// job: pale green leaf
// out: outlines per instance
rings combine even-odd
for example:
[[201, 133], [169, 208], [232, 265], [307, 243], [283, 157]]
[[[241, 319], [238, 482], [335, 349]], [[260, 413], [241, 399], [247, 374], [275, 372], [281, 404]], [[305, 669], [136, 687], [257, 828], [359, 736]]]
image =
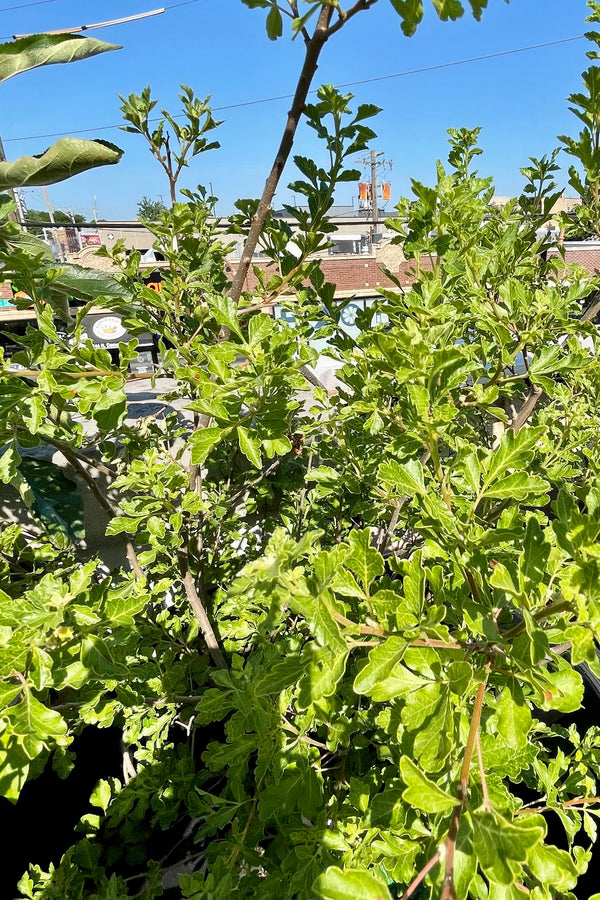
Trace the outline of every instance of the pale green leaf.
[[25, 690], [19, 703], [9, 708], [8, 713], [11, 728], [17, 736], [22, 747], [27, 756], [32, 760], [41, 753], [43, 749], [57, 743], [64, 746], [68, 743], [66, 722], [59, 713], [46, 707], [32, 695], [29, 690]]
[[23, 156], [12, 162], [0, 162], [0, 190], [19, 187], [51, 185], [97, 167], [117, 164], [121, 158], [123, 151], [113, 144], [105, 141], [74, 138], [61, 138], [39, 156]]
[[377, 647], [370, 651], [367, 664], [361, 670], [355, 679], [353, 688], [356, 693], [369, 695], [378, 694], [378, 688], [380, 684], [393, 675], [396, 664], [400, 661], [407, 646], [407, 642], [401, 638], [391, 636]]
[[237, 430], [238, 439], [241, 452], [244, 454], [251, 464], [257, 468], [261, 468], [262, 464], [262, 459], [260, 451], [260, 441], [246, 428], [238, 425]]
[[110, 622], [119, 625], [133, 625], [136, 617], [146, 606], [148, 599], [146, 595], [141, 596], [123, 597], [110, 597], [105, 603], [103, 611], [107, 618]]
[[385, 879], [378, 874], [361, 869], [351, 869], [343, 871], [339, 867], [331, 866], [322, 874], [318, 877], [313, 886], [314, 895], [322, 900], [391, 900], [391, 895], [388, 889]]
[[400, 760], [400, 769], [403, 780], [407, 786], [402, 795], [405, 801], [417, 809], [431, 813], [443, 812], [452, 808], [457, 804], [457, 799], [441, 788], [423, 773], [408, 756], [402, 756]]
[[346, 558], [345, 564], [357, 577], [361, 583], [366, 595], [369, 596], [371, 584], [375, 578], [383, 574], [384, 568], [383, 558], [379, 552], [371, 546], [371, 538], [370, 529], [367, 527], [361, 530], [353, 530], [349, 537], [348, 542], [351, 549]]
[[212, 426], [195, 430], [190, 439], [191, 451], [191, 460], [194, 465], [200, 465], [205, 461], [210, 452], [221, 440], [229, 432], [217, 426]]
[[378, 467], [378, 478], [383, 485], [394, 493], [411, 497], [417, 494], [425, 494], [425, 488], [421, 463], [415, 459], [401, 465], [397, 460], [392, 459]]
[[542, 840], [545, 834], [545, 824], [540, 824], [540, 816], [533, 816], [522, 817], [517, 823], [512, 823], [497, 814], [480, 811], [472, 815], [474, 849], [483, 873], [489, 878], [502, 885], [510, 885], [521, 872], [532, 848]]
[[551, 488], [547, 481], [538, 475], [528, 475], [524, 472], [516, 472], [512, 474], [493, 482], [490, 486], [484, 490], [482, 496], [505, 500], [507, 499], [523, 501], [530, 497], [546, 494]]
[[22, 72], [46, 65], [67, 63], [85, 59], [109, 51], [121, 49], [120, 45], [113, 45], [91, 38], [72, 35], [56, 35], [38, 34], [0, 45], [0, 83]]
[[545, 432], [543, 426], [533, 428], [523, 428], [516, 434], [511, 428], [503, 434], [498, 449], [488, 458], [485, 482], [488, 484], [505, 474], [508, 469], [519, 469], [526, 465], [532, 458], [535, 446]]
[[509, 689], [505, 688], [502, 693], [496, 709], [496, 719], [498, 732], [509, 747], [522, 748], [527, 744], [527, 735], [532, 726], [532, 719], [530, 711], [523, 699], [521, 704], [516, 703]]
[[560, 849], [552, 845], [541, 843], [534, 848], [528, 857], [528, 866], [532, 873], [543, 885], [556, 891], [568, 891], [575, 888], [579, 874], [578, 870], [570, 854], [565, 850]]

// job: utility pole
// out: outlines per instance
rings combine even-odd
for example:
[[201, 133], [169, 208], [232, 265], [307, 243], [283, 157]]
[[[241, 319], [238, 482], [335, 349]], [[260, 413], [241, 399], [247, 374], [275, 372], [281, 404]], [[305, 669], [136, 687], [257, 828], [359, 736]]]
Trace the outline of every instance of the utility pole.
[[50, 221], [53, 225], [55, 223], [55, 219], [53, 209], [50, 200], [47, 188], [46, 186], [43, 186], [43, 192]]
[[[392, 163], [388, 161], [378, 159], [383, 156], [383, 152], [379, 152], [371, 150], [369, 156], [361, 158], [357, 162], [367, 169], [370, 169], [370, 184], [367, 182], [363, 182], [359, 185], [359, 209], [370, 209], [373, 226], [373, 231], [376, 231], [376, 227], [379, 221], [379, 207], [378, 202], [380, 189], [381, 190], [383, 199], [389, 199], [389, 183], [378, 183], [377, 176], [379, 166], [380, 167], [392, 169]], [[361, 188], [365, 192], [360, 194]]]
[[378, 153], [372, 149], [370, 155], [371, 177], [371, 204], [372, 220], [375, 225], [378, 221], [378, 201], [377, 192], [378, 188], [377, 181], [377, 158], [383, 155], [383, 152]]

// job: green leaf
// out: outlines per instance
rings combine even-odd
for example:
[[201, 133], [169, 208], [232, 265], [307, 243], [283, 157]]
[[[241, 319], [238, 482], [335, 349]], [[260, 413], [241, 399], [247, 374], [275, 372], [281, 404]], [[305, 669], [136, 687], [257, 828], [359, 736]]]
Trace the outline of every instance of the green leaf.
[[527, 735], [532, 726], [532, 719], [530, 711], [522, 697], [520, 704], [516, 703], [509, 689], [505, 688], [502, 693], [496, 709], [497, 727], [499, 733], [508, 746], [516, 748], [523, 748], [527, 743]]
[[274, 327], [274, 323], [272, 317], [264, 313], [260, 312], [251, 317], [248, 326], [248, 332], [249, 342], [251, 346], [261, 343], [272, 334]]
[[569, 853], [552, 845], [541, 844], [528, 856], [528, 866], [534, 875], [543, 885], [556, 891], [568, 891], [576, 887], [579, 874], [578, 870]]
[[426, 494], [421, 463], [415, 459], [401, 465], [397, 460], [391, 460], [379, 466], [378, 477], [383, 485], [397, 494], [404, 495], [411, 497], [417, 494]]
[[136, 617], [146, 606], [149, 598], [145, 595], [134, 597], [110, 597], [105, 603], [103, 611], [109, 621], [114, 624], [121, 625], [133, 625]]
[[529, 851], [541, 841], [545, 834], [545, 825], [538, 824], [540, 816], [523, 817], [518, 823], [512, 823], [497, 814], [480, 811], [472, 814], [473, 830], [473, 846], [483, 873], [489, 878], [501, 885], [510, 885], [520, 873], [523, 865], [528, 859]]
[[[381, 679], [372, 685], [370, 689], [370, 696], [376, 702], [383, 702], [397, 698], [406, 696], [430, 683], [427, 680], [400, 663], [395, 666], [391, 674], [387, 677]], [[356, 677], [360, 678], [362, 672]]]
[[472, 678], [473, 674], [473, 667], [468, 662], [456, 661], [450, 664], [447, 669], [447, 675], [451, 691], [460, 696], [464, 696]]
[[300, 709], [306, 709], [310, 705], [334, 694], [338, 684], [345, 672], [349, 651], [341, 648], [338, 644], [334, 644], [333, 650], [326, 646], [319, 647], [315, 641], [311, 641], [306, 646], [303, 655], [308, 659], [308, 669], [300, 683], [300, 687], [298, 704]]
[[28, 484], [33, 496], [33, 509], [44, 524], [50, 534], [64, 534], [72, 541], [77, 542], [83, 540], [85, 536], [83, 505], [83, 500], [77, 484], [66, 476], [62, 469], [50, 462], [27, 457], [22, 460], [20, 469]]
[[22, 460], [14, 443], [11, 443], [0, 456], [0, 481], [6, 484], [10, 484], [14, 489], [18, 491], [23, 501], [28, 508], [32, 508], [35, 498], [29, 484], [22, 474], [19, 467]]
[[408, 37], [413, 36], [423, 17], [423, 0], [390, 0], [393, 7], [401, 18], [401, 27], [404, 34]]
[[[384, 785], [384, 790], [372, 797], [365, 819], [365, 824], [371, 827], [385, 829], [401, 829], [405, 822], [408, 810], [402, 799], [402, 791], [398, 788]], [[394, 779], [394, 784], [398, 783]]]
[[112, 796], [112, 788], [110, 783], [104, 779], [100, 779], [96, 785], [90, 797], [89, 801], [91, 805], [99, 808], [106, 812]]
[[305, 477], [307, 481], [314, 481], [320, 484], [333, 485], [339, 483], [342, 479], [341, 473], [329, 466], [322, 465], [314, 468], [307, 472]]
[[6, 729], [4, 734], [0, 735], [0, 796], [3, 796], [12, 803], [16, 803], [28, 777], [31, 762], [22, 745], [16, 741], [13, 735], [8, 735]]
[[123, 151], [114, 144], [99, 140], [86, 140], [78, 138], [61, 138], [43, 153], [37, 156], [24, 156], [12, 162], [0, 162], [0, 190], [17, 187], [38, 186], [53, 184], [94, 168], [118, 163], [121, 158]]
[[140, 517], [135, 518], [122, 516], [116, 516], [107, 524], [106, 535], [114, 535], [122, 533], [126, 533], [135, 534], [144, 518]]
[[408, 642], [401, 638], [392, 636], [387, 638], [382, 644], [370, 651], [367, 664], [361, 670], [354, 680], [353, 688], [356, 693], [361, 694], [371, 695], [380, 693], [380, 685], [393, 674], [395, 666], [402, 658]]
[[499, 499], [511, 499], [523, 501], [530, 497], [535, 497], [549, 492], [551, 486], [542, 477], [535, 475], [530, 476], [523, 472], [516, 472], [494, 482], [490, 487], [484, 489], [483, 496]]
[[96, 300], [100, 298], [123, 299], [128, 299], [132, 298], [132, 292], [108, 273], [90, 268], [69, 264], [60, 267], [58, 276], [52, 282], [53, 291], [59, 290], [82, 301]]
[[18, 696], [23, 687], [19, 684], [16, 685], [5, 682], [0, 682], [0, 709], [3, 709], [11, 704], [14, 699]]
[[89, 635], [81, 642], [81, 651], [80, 656], [82, 664], [87, 668], [92, 670], [98, 676], [104, 678], [120, 678], [127, 675], [127, 671], [126, 667], [114, 663], [107, 645], [103, 640], [94, 635]]
[[267, 439], [263, 439], [262, 446], [268, 458], [270, 459], [277, 455], [286, 455], [292, 448], [291, 443], [287, 437], [278, 437], [280, 438]]
[[564, 349], [558, 344], [554, 344], [540, 348], [536, 351], [529, 365], [529, 375], [534, 382], [536, 376], [561, 372], [580, 364], [578, 358], [565, 353]]
[[391, 900], [391, 896], [384, 878], [372, 872], [362, 869], [351, 869], [343, 871], [335, 866], [331, 866], [322, 874], [318, 877], [313, 886], [313, 892], [321, 900]]
[[221, 296], [214, 296], [209, 299], [209, 305], [217, 322], [221, 325], [225, 326], [243, 341], [243, 335], [239, 325], [237, 313], [237, 307], [229, 297]]
[[349, 537], [348, 542], [351, 549], [345, 560], [345, 564], [357, 577], [361, 583], [367, 597], [369, 596], [371, 584], [375, 578], [383, 574], [384, 570], [383, 558], [379, 552], [371, 546], [371, 530], [367, 527], [361, 530], [353, 530]]
[[402, 756], [400, 760], [400, 769], [403, 780], [407, 786], [402, 795], [404, 800], [412, 806], [425, 812], [434, 813], [443, 812], [452, 808], [457, 805], [457, 799], [442, 789], [425, 775], [408, 756]]
[[297, 682], [304, 672], [307, 666], [306, 657], [290, 656], [274, 663], [270, 668], [255, 679], [252, 687], [254, 696], [260, 698], [279, 693]]
[[195, 430], [190, 439], [191, 451], [191, 460], [194, 465], [201, 465], [206, 459], [213, 447], [217, 445], [223, 437], [227, 435], [229, 431], [217, 426], [212, 426]]
[[30, 690], [24, 690], [22, 700], [16, 705], [9, 708], [8, 714], [11, 728], [15, 734], [19, 736], [19, 741], [29, 759], [33, 760], [41, 753], [43, 749], [49, 747], [54, 743], [58, 743], [64, 746], [69, 743], [66, 723], [59, 713], [49, 709], [31, 695]]
[[260, 451], [260, 441], [244, 427], [238, 425], [237, 432], [240, 450], [252, 464], [259, 470], [262, 465], [262, 459]]
[[52, 35], [38, 34], [0, 45], [0, 83], [20, 73], [45, 65], [68, 63], [92, 57], [101, 53], [121, 49], [120, 45], [113, 45], [91, 38], [72, 35]]
[[461, 17], [464, 13], [464, 9], [460, 0], [432, 0], [439, 17], [443, 21], [447, 21], [448, 19], [455, 20]]
[[266, 28], [269, 39], [273, 41], [280, 37], [283, 33], [283, 21], [281, 13], [279, 9], [276, 5], [273, 5], [268, 14], [266, 24]]
[[127, 411], [127, 399], [123, 389], [114, 390], [112, 389], [105, 389], [99, 398], [93, 405], [91, 411], [93, 419], [95, 420], [100, 430], [107, 432], [111, 431], [119, 426], [125, 418]]
[[545, 432], [543, 427], [522, 428], [517, 435], [511, 428], [504, 433], [498, 448], [489, 458], [487, 464], [486, 485], [503, 475], [509, 469], [521, 469], [532, 459], [535, 446]]
[[545, 680], [549, 683], [545, 693], [545, 702], [543, 708], [554, 709], [560, 712], [567, 713], [576, 711], [581, 707], [584, 695], [584, 686], [582, 677], [579, 672], [572, 667], [569, 662], [561, 657], [556, 657], [553, 663], [557, 671], [546, 671]]
[[402, 720], [408, 731], [415, 732], [413, 746], [415, 757], [428, 772], [437, 772], [444, 766], [452, 746], [453, 726], [453, 719], [450, 701], [450, 691], [448, 686], [435, 682], [426, 685], [413, 693], [407, 695], [404, 709], [401, 714]]

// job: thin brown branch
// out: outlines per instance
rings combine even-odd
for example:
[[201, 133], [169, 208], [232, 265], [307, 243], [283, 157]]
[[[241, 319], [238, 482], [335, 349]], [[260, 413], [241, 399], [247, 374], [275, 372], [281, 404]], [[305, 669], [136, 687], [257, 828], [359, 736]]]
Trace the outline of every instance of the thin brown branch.
[[295, 736], [297, 740], [299, 740], [311, 746], [313, 746], [326, 751], [330, 751], [326, 744], [315, 740], [306, 735], [303, 734], [297, 729], [285, 720], [282, 728]]
[[533, 385], [518, 411], [514, 415], [510, 426], [517, 435], [520, 430], [525, 424], [533, 412], [538, 402], [543, 394], [542, 388], [537, 385]]
[[312, 81], [317, 70], [320, 54], [329, 36], [329, 27], [334, 10], [333, 6], [322, 6], [312, 37], [306, 44], [305, 58], [281, 140], [271, 171], [268, 177], [245, 243], [241, 259], [231, 285], [230, 296], [236, 305], [240, 298], [256, 247], [270, 209], [273, 198], [293, 145], [297, 129], [303, 112]]
[[115, 478], [117, 474], [115, 470], [110, 468], [103, 463], [93, 458], [87, 456], [82, 452], [63, 443], [48, 435], [44, 435], [43, 441], [53, 446], [62, 453], [67, 450], [87, 465], [95, 469], [106, 477]]
[[[572, 602], [565, 600], [561, 600], [533, 613], [532, 617], [538, 624], [554, 615], [572, 609]], [[526, 631], [526, 626], [523, 620], [502, 635], [503, 640], [511, 640], [518, 637]]]
[[[112, 504], [99, 488], [95, 480], [83, 465], [75, 454], [68, 447], [62, 447], [61, 451], [72, 467], [80, 476], [85, 482], [101, 507], [111, 519], [123, 513], [119, 507]], [[132, 569], [137, 577], [142, 579], [145, 578], [145, 574], [139, 562], [133, 543], [123, 535], [122, 539], [124, 543], [127, 557]]]
[[[412, 499], [407, 495], [403, 495], [396, 501], [390, 522], [378, 547], [379, 552], [383, 554], [387, 551], [390, 542], [398, 522], [399, 516], [402, 508], [409, 499]], [[430, 457], [430, 451], [426, 449], [421, 458], [421, 464], [425, 465], [428, 461]]]
[[237, 310], [237, 315], [241, 316], [246, 313], [261, 311], [265, 309], [272, 310], [275, 305], [276, 304], [265, 299], [260, 302], [251, 306], [247, 307], [242, 307]]
[[480, 684], [477, 691], [469, 733], [461, 770], [459, 787], [458, 791], [459, 801], [453, 811], [449, 832], [444, 844], [445, 852], [445, 871], [440, 900], [457, 900], [454, 884], [454, 861], [456, 846], [462, 811], [467, 801], [469, 775], [472, 758], [476, 743], [480, 725], [483, 702], [487, 681], [487, 676], [485, 681]]
[[345, 23], [358, 13], [364, 10], [367, 10], [379, 1], [377, 0], [359, 0], [347, 12], [338, 7], [338, 18], [336, 22], [329, 27], [327, 37], [329, 37], [342, 28]]
[[228, 505], [230, 509], [233, 509], [236, 503], [245, 496], [246, 496], [249, 490], [255, 487], [279, 467], [282, 457], [277, 457], [266, 469], [262, 471], [259, 477], [248, 483], [228, 500]]
[[600, 311], [600, 291], [596, 290], [598, 291], [594, 291], [593, 297], [589, 305], [586, 309], [582, 317], [582, 321], [592, 321]]
[[487, 780], [483, 760], [479, 730], [477, 730], [475, 744], [476, 748], [479, 771], [483, 793], [484, 807], [487, 812], [491, 812], [492, 810], [487, 784]]
[[[517, 434], [521, 429], [533, 412], [537, 404], [545, 392], [539, 386], [533, 385], [518, 412], [516, 412], [510, 425]], [[580, 321], [585, 322], [592, 321], [600, 311], [600, 291], [595, 291], [592, 300], [587, 308], [580, 317]]]
[[553, 810], [558, 806], [558, 808], [565, 809], [581, 806], [596, 804], [600, 803], [600, 796], [595, 797], [581, 797], [560, 803], [555, 806], [544, 805], [528, 807], [524, 807], [516, 811], [515, 815], [537, 814]]
[[226, 669], [227, 665], [203, 602], [200, 597], [193, 577], [190, 571], [187, 553], [180, 553], [179, 559], [182, 581], [186, 596], [194, 615], [198, 622], [212, 660], [217, 668]]
[[[110, 377], [120, 373], [114, 370], [86, 369], [77, 372], [57, 371], [53, 374], [68, 378], [105, 377]], [[20, 370], [7, 370], [2, 372], [2, 377], [9, 377], [20, 378], [27, 377], [36, 378], [40, 376], [44, 370], [40, 369]], [[127, 374], [125, 380], [128, 382], [143, 379], [148, 379], [153, 376], [150, 374]]]
[[402, 895], [401, 900], [408, 900], [419, 886], [424, 879], [440, 860], [440, 851], [437, 851], [436, 853], [421, 870], [415, 878], [410, 884], [404, 894]]

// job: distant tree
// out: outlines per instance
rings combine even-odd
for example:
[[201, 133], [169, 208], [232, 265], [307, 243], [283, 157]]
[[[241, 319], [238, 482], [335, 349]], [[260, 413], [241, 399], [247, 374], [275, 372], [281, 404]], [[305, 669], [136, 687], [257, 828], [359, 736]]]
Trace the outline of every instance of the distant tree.
[[[84, 223], [85, 217], [79, 214], [70, 215], [60, 210], [56, 210], [53, 212], [55, 224], [66, 225], [76, 223]], [[26, 223], [39, 223], [41, 222], [50, 224], [51, 220], [48, 211], [28, 209], [25, 214], [25, 219]], [[42, 231], [42, 227], [31, 227], [28, 229], [32, 234], [41, 235]]]
[[139, 202], [138, 200], [138, 213], [137, 218], [140, 220], [148, 220], [152, 221], [158, 219], [161, 213], [167, 209], [162, 199], [154, 200], [144, 195]]

